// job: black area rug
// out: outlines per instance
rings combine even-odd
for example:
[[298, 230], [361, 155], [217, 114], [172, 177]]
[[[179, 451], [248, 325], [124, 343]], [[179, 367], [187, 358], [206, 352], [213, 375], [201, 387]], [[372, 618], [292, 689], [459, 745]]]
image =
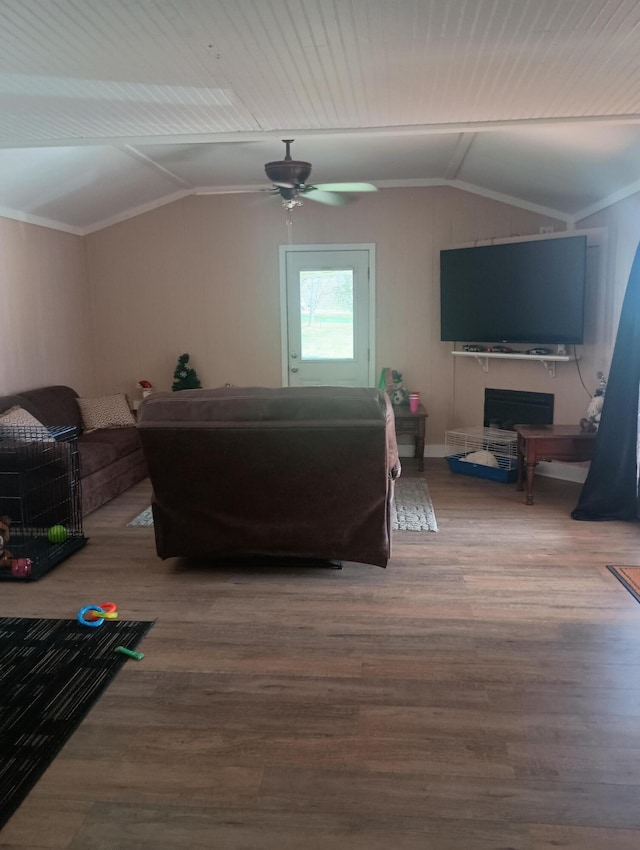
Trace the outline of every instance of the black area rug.
[[131, 660], [114, 649], [118, 646], [133, 649], [154, 623], [147, 621], [110, 621], [97, 628], [80, 626], [76, 620], [0, 618], [0, 828], [6, 823], [124, 663], [145, 663]]

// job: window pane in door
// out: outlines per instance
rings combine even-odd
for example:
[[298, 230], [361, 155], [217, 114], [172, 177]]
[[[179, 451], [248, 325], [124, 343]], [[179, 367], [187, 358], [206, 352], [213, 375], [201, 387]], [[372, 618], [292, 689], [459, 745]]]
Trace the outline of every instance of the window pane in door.
[[353, 299], [354, 285], [352, 269], [343, 270], [330, 269], [300, 271], [300, 314], [301, 336], [301, 359], [306, 360], [354, 360], [354, 320]]

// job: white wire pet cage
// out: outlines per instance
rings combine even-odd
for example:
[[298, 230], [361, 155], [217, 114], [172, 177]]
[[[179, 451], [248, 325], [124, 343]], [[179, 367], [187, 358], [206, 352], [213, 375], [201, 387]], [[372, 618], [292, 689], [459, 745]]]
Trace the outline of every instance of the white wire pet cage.
[[515, 481], [517, 474], [517, 435], [512, 431], [476, 426], [446, 431], [447, 462], [453, 472], [496, 480], [505, 483]]

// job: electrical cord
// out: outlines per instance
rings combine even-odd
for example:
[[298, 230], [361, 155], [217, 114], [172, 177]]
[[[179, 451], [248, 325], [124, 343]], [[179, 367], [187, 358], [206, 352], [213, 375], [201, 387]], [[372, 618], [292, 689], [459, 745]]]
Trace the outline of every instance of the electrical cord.
[[584, 382], [581, 372], [577, 355], [576, 346], [574, 343], [573, 345], [574, 362], [575, 362], [579, 378], [582, 385], [589, 398], [593, 398], [593, 394], [589, 391]]

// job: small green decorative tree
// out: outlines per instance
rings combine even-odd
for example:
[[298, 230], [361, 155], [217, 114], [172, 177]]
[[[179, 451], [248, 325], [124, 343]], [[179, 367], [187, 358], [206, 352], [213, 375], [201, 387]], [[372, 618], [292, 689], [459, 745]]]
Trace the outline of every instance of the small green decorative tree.
[[179, 357], [177, 366], [174, 372], [174, 382], [172, 385], [172, 391], [201, 388], [201, 383], [194, 368], [188, 364], [189, 360], [189, 354], [185, 353]]

